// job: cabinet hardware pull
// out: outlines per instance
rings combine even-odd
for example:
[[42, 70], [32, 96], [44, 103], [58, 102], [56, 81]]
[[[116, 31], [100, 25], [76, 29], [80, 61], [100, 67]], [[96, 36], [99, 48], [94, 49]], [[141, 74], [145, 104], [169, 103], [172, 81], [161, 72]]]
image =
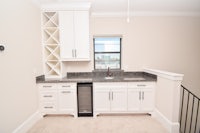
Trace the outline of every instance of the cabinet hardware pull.
[[62, 87], [72, 87], [69, 85], [65, 85], [67, 86], [63, 85]]
[[72, 48], [72, 57], [74, 57], [74, 50]]
[[75, 51], [75, 57], [77, 57], [76, 54], [77, 56], [76, 52], [76, 48]]
[[49, 86], [43, 85], [45, 86], [42, 86], [48, 88], [46, 87], [51, 87], [53, 86]]
[[112, 101], [113, 99], [113, 91], [112, 93]]
[[46, 106], [43, 108], [48, 109], [52, 109], [54, 107], [50, 106]]
[[144, 90], [142, 93], [142, 100], [144, 100]]
[[71, 93], [71, 91], [62, 91], [62, 93]]
[[136, 86], [140, 87], [145, 87], [147, 85], [143, 84], [140, 84]]
[[110, 99], [110, 91], [109, 93], [109, 101]]
[[51, 95], [45, 95], [42, 97], [54, 97]]
[[141, 100], [141, 90], [139, 93], [139, 100]]

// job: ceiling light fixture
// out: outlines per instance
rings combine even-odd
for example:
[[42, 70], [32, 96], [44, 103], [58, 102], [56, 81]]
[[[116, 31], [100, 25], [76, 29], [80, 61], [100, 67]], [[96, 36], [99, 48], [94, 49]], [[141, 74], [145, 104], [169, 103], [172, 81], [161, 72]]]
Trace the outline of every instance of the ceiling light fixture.
[[127, 23], [131, 22], [130, 21], [130, 0], [128, 0], [127, 3]]

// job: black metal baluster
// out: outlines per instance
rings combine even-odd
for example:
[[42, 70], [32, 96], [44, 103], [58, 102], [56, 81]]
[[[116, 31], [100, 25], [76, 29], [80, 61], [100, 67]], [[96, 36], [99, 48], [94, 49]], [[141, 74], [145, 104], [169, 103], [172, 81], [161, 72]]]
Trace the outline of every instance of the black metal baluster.
[[188, 91], [188, 93], [187, 106], [186, 113], [185, 124], [184, 129], [184, 133], [185, 133], [187, 120], [188, 112], [188, 107], [189, 101], [189, 97], [190, 95]]
[[190, 122], [190, 126], [189, 133], [191, 132], [191, 128], [193, 115], [194, 102], [194, 95], [193, 97], [192, 110]]
[[182, 121], [182, 117], [183, 107], [184, 95], [184, 88], [183, 88], [182, 101], [181, 111], [180, 120], [180, 131], [181, 133]]
[[[197, 129], [197, 126], [200, 121], [198, 120], [199, 114], [199, 107], [200, 98], [197, 97], [197, 96], [187, 89], [182, 85], [180, 86], [183, 88], [182, 101], [180, 116], [180, 133], [186, 133], [186, 129], [189, 128], [189, 132], [187, 133], [195, 133], [199, 132], [200, 133], [199, 129]], [[189, 116], [188, 109], [189, 111], [188, 107], [189, 109], [190, 98], [192, 95], [192, 101], [191, 116]], [[183, 116], [184, 114], [183, 113], [185, 109], [184, 108], [184, 103], [186, 103], [187, 101], [186, 112], [185, 117], [185, 121], [183, 120]], [[188, 95], [187, 98], [187, 100], [185, 97], [186, 91]], [[192, 132], [192, 127], [195, 126], [194, 128], [194, 132]], [[193, 116], [194, 118], [196, 117], [195, 121], [193, 123]], [[194, 113], [194, 110], [198, 110], [197, 111], [195, 115]], [[190, 119], [190, 123], [189, 124], [188, 119]], [[197, 106], [197, 109], [195, 108], [196, 106], [194, 105], [198, 105]], [[182, 127], [184, 132], [181, 131]], [[195, 102], [197, 98], [197, 104]], [[185, 126], [188, 125], [189, 127]]]
[[194, 130], [196, 133], [196, 129], [198, 116], [199, 112], [198, 114], [199, 110], [199, 98], [198, 100], [197, 111], [196, 116], [197, 114], [196, 119], [195, 126], [195, 130]]

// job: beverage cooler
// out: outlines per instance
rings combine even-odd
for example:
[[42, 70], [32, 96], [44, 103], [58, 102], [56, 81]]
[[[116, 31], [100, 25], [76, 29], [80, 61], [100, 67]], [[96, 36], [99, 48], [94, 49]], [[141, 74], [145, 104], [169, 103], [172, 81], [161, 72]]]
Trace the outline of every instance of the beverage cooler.
[[85, 116], [93, 116], [93, 90], [92, 83], [77, 83], [77, 94], [78, 110], [78, 117]]

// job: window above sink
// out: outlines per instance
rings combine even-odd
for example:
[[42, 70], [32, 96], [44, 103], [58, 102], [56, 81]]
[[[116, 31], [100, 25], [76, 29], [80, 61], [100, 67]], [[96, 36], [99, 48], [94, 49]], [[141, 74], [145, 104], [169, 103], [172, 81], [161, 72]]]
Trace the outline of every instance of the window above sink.
[[107, 69], [108, 67], [112, 69], [121, 69], [121, 37], [94, 37], [94, 69]]

